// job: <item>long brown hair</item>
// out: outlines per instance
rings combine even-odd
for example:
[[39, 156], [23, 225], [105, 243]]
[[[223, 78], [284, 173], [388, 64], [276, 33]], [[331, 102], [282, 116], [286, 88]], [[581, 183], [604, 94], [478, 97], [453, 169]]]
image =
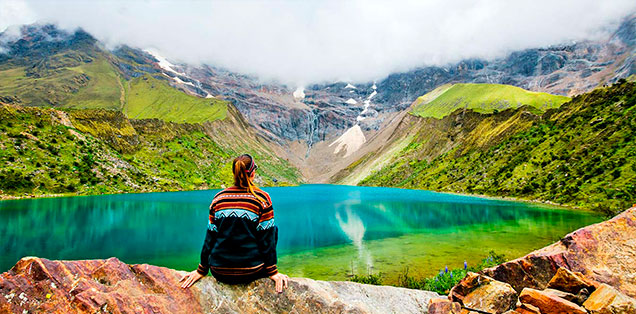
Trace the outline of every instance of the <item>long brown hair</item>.
[[247, 189], [255, 198], [264, 203], [266, 201], [254, 192], [257, 190], [261, 190], [256, 186], [255, 186], [250, 177], [257, 167], [252, 157], [248, 154], [243, 154], [233, 160], [232, 168], [234, 177], [234, 184], [236, 187], [243, 188]]

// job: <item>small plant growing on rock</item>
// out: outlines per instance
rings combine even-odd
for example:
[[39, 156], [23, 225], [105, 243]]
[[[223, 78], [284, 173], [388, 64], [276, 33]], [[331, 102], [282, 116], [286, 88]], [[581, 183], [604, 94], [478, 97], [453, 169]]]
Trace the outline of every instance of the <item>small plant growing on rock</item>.
[[377, 285], [382, 285], [382, 274], [376, 274], [378, 275], [371, 274], [367, 274], [369, 275], [355, 275], [348, 280], [359, 283]]

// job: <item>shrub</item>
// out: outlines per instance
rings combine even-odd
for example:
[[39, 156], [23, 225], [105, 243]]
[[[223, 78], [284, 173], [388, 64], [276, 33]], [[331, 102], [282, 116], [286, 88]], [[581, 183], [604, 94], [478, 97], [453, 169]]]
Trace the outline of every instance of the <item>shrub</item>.
[[33, 188], [34, 184], [31, 177], [13, 169], [3, 170], [5, 171], [0, 172], [0, 188], [9, 190], [28, 189]]
[[449, 270], [447, 267], [432, 278], [423, 278], [419, 279], [409, 275], [407, 267], [402, 274], [398, 274], [398, 286], [413, 289], [418, 289], [432, 291], [442, 294], [448, 294], [450, 289], [465, 277], [468, 271], [475, 272], [479, 272], [484, 269], [498, 265], [506, 261], [506, 257], [491, 250], [486, 258], [485, 258], [477, 265], [469, 267], [465, 261], [463, 268]]
[[377, 285], [381, 285], [382, 281], [381, 274], [376, 275], [372, 274], [367, 274], [369, 275], [355, 275], [348, 280], [359, 283]]

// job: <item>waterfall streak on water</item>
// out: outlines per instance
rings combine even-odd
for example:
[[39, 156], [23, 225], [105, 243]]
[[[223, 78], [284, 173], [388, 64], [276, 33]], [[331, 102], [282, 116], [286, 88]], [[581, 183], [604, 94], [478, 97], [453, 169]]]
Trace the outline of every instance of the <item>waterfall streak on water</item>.
[[345, 205], [346, 220], [343, 219], [339, 212], [336, 212], [335, 217], [341, 229], [358, 249], [358, 258], [364, 262], [367, 269], [373, 267], [373, 263], [371, 253], [364, 245], [363, 240], [365, 232], [365, 228], [363, 222], [357, 214], [353, 213], [349, 205]]

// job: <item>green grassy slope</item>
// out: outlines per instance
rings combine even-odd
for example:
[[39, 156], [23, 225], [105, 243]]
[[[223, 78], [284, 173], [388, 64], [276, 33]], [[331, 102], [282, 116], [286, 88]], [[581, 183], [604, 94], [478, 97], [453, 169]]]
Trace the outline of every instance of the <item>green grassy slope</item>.
[[90, 108], [121, 109], [124, 92], [120, 75], [106, 58], [101, 57], [90, 63], [76, 67], [69, 68], [69, 70], [86, 75], [89, 79], [88, 83], [71, 96], [68, 102], [62, 106], [70, 108]]
[[0, 104], [0, 163], [4, 164], [0, 172], [0, 196], [7, 196], [59, 194], [88, 194], [185, 190], [226, 186], [231, 184], [231, 160], [239, 153], [226, 147], [241, 147], [237, 143], [246, 143], [259, 162], [258, 184], [267, 186], [296, 184], [300, 183], [300, 175], [297, 170], [285, 161], [273, 155], [264, 145], [250, 142], [248, 135], [229, 144], [210, 130], [236, 127], [225, 121], [218, 121], [229, 125], [205, 124], [178, 124], [155, 120], [129, 120], [121, 112], [99, 109], [72, 110], [68, 113], [52, 109]]
[[[367, 185], [394, 186], [442, 191], [508, 196], [548, 201], [593, 209], [611, 214], [630, 206], [636, 201], [636, 140], [636, 83], [623, 82], [607, 88], [601, 88], [575, 98], [558, 109], [550, 110], [541, 116], [534, 116], [522, 108], [515, 110], [486, 115], [472, 123], [466, 119], [461, 126], [441, 130], [447, 135], [444, 139], [430, 134], [431, 130], [422, 126], [436, 119], [424, 119], [414, 126], [420, 128], [412, 142], [386, 166], [363, 180], [360, 184]], [[438, 121], [440, 128], [458, 119], [457, 113]], [[432, 143], [447, 148], [441, 155], [431, 154]], [[504, 126], [510, 130], [497, 135], [495, 131]], [[492, 120], [501, 115], [507, 115], [506, 119]], [[483, 135], [490, 140], [478, 141]]]
[[44, 58], [33, 65], [17, 67], [10, 67], [6, 65], [0, 68], [0, 95], [18, 97], [22, 104], [33, 106], [50, 106], [76, 108], [98, 108], [117, 109], [121, 108], [122, 90], [118, 73], [102, 53], [91, 51], [86, 52], [66, 51]]
[[225, 118], [227, 111], [227, 102], [212, 98], [202, 98], [189, 95], [172, 87], [166, 82], [147, 75], [142, 77], [136, 78], [129, 82], [129, 92], [126, 97], [124, 111], [129, 118], [136, 119], [142, 119], [157, 118], [165, 121], [174, 122], [201, 123], [207, 121], [212, 121]]
[[517, 108], [524, 105], [530, 106], [542, 111], [552, 108], [556, 108], [570, 99], [568, 97], [528, 91], [521, 88], [509, 85], [495, 84], [468, 84], [447, 84], [439, 87], [427, 94], [418, 98], [412, 105], [412, 114], [422, 117], [432, 117], [440, 119], [459, 108], [472, 109], [478, 112], [485, 113], [504, 110], [508, 108]]

